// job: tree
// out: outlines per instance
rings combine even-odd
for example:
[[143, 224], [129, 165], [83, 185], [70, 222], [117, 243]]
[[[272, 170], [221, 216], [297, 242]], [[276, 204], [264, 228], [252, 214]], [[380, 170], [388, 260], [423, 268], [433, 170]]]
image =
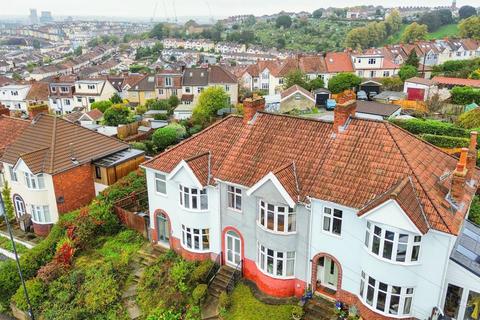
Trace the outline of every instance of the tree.
[[282, 27], [285, 29], [289, 29], [292, 24], [292, 19], [287, 15], [282, 15], [278, 17], [277, 16], [276, 23], [276, 27], [278, 28]]
[[110, 99], [108, 100], [112, 102], [112, 104], [119, 104], [123, 102], [122, 98], [120, 97], [118, 93], [114, 93]]
[[91, 105], [91, 109], [97, 109], [101, 111], [102, 113], [106, 113], [104, 112], [113, 105], [112, 101], [110, 100], [106, 100], [104, 101], [97, 101], [92, 103]]
[[165, 126], [167, 127], [160, 128], [155, 131], [152, 136], [152, 140], [158, 151], [162, 151], [166, 149], [167, 147], [176, 143], [177, 141], [177, 130], [173, 127]]
[[164, 38], [166, 31], [163, 24], [161, 23], [157, 23], [150, 32], [150, 36], [151, 38], [155, 38], [159, 40], [161, 40]]
[[294, 85], [297, 85], [304, 88], [304, 89], [309, 90], [309, 84], [306, 76], [300, 69], [296, 69], [291, 71], [285, 76], [283, 85], [284, 89], [287, 89]]
[[180, 103], [180, 99], [175, 95], [171, 95], [168, 99], [168, 103], [171, 109], [175, 109]]
[[412, 51], [409, 55], [406, 61], [405, 60], [405, 65], [415, 66], [413, 67], [418, 68], [420, 62], [415, 50], [412, 50]]
[[39, 40], [35, 39], [32, 41], [32, 44], [33, 48], [38, 49], [40, 49], [41, 45]]
[[398, 77], [387, 77], [379, 79], [379, 81], [382, 85], [382, 89], [384, 90], [397, 91], [402, 91], [404, 86], [403, 81]]
[[281, 49], [285, 48], [286, 44], [286, 42], [284, 38], [279, 38], [277, 39], [277, 43], [276, 45], [277, 49]]
[[401, 67], [398, 74], [401, 80], [404, 81], [410, 78], [417, 76], [418, 72], [417, 68], [413, 66], [409, 65], [405, 65]]
[[9, 186], [7, 181], [6, 180], [3, 188], [2, 191], [2, 197], [4, 202], [5, 212], [7, 217], [9, 221], [13, 220], [15, 218], [14, 209], [13, 203], [11, 197], [11, 189]]
[[344, 44], [345, 47], [353, 49], [359, 49], [368, 47], [368, 30], [364, 27], [358, 27], [360, 28], [355, 28], [349, 31], [346, 37]]
[[402, 25], [402, 19], [398, 10], [396, 9], [391, 11], [391, 12], [385, 20], [385, 25], [387, 32], [388, 35], [391, 35], [399, 31]]
[[459, 12], [459, 18], [463, 20], [469, 18], [469, 17], [477, 15], [477, 12], [475, 8], [471, 6], [467, 5], [463, 5], [465, 6], [460, 7]]
[[115, 104], [117, 105], [113, 105], [104, 112], [104, 121], [105, 125], [110, 126], [115, 126], [115, 127], [121, 124], [127, 124], [131, 122], [132, 122], [132, 117], [131, 117], [129, 108], [127, 106], [120, 104]]
[[322, 17], [323, 13], [323, 9], [319, 8], [321, 9], [318, 9], [314, 11], [313, 10], [312, 17], [316, 19], [320, 19]]
[[425, 25], [418, 24], [417, 22], [413, 22], [413, 23], [406, 27], [401, 37], [401, 41], [404, 42], [409, 43], [414, 42], [418, 40], [423, 40], [425, 39], [427, 34], [428, 34], [428, 27]]
[[428, 32], [433, 32], [437, 30], [441, 25], [442, 27], [442, 20], [440, 16], [437, 11], [433, 11], [425, 13], [421, 16], [418, 22], [420, 24], [426, 25], [428, 28]]
[[194, 122], [200, 124], [204, 126], [210, 123], [216, 116], [218, 110], [229, 107], [229, 97], [223, 88], [215, 86], [216, 87], [210, 87], [206, 89], [201, 92], [198, 98], [198, 102], [196, 106], [193, 110], [193, 114], [192, 117]]
[[311, 80], [310, 79], [309, 86], [310, 91], [316, 90], [317, 89], [324, 88], [325, 84], [323, 79], [319, 77], [316, 78]]
[[340, 93], [346, 90], [351, 89], [358, 86], [361, 82], [361, 78], [356, 75], [352, 73], [348, 73], [344, 72], [345, 73], [340, 73], [334, 76], [329, 80], [328, 84], [328, 88], [331, 92], [335, 94]]
[[75, 48], [74, 53], [75, 56], [79, 56], [82, 55], [83, 51], [83, 47], [81, 46], [77, 46], [79, 47]]
[[480, 16], [473, 16], [461, 21], [459, 25], [459, 32], [461, 37], [468, 38], [472, 38], [478, 40], [480, 40]]

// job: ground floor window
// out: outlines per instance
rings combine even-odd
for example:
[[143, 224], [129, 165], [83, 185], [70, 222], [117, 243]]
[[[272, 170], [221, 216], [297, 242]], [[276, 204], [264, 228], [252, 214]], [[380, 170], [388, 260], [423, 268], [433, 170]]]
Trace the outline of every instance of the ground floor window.
[[209, 229], [199, 229], [187, 227], [184, 225], [182, 225], [182, 243], [185, 248], [201, 251], [209, 250]]
[[269, 249], [262, 245], [258, 243], [258, 267], [266, 273], [278, 277], [290, 277], [294, 276], [295, 258], [295, 252], [293, 251], [285, 252]]
[[463, 288], [450, 284], [449, 283], [447, 290], [447, 291], [444, 308], [444, 312], [446, 316], [453, 318], [458, 318], [460, 306], [460, 304], [463, 292]]
[[466, 309], [465, 311], [465, 315], [464, 319], [472, 319], [476, 320], [480, 319], [480, 293], [473, 291], [469, 291]]
[[50, 218], [49, 206], [43, 206], [33, 205], [31, 206], [32, 214], [32, 219], [34, 222], [43, 223], [52, 223], [51, 216]]
[[404, 287], [391, 285], [377, 280], [362, 271], [361, 275], [360, 296], [364, 302], [379, 311], [385, 314], [404, 316], [410, 315], [412, 310], [412, 304], [414, 288], [410, 287]]

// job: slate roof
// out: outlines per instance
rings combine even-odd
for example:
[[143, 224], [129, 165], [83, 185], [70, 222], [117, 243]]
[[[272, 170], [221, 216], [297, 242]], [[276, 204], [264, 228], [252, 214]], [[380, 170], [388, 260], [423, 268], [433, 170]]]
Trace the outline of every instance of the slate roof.
[[186, 68], [183, 74], [183, 85], [186, 86], [207, 86], [208, 84], [208, 69], [206, 68]]
[[356, 112], [364, 113], [368, 114], [377, 115], [384, 117], [388, 117], [400, 109], [400, 106], [392, 104], [388, 104], [376, 102], [366, 101], [357, 101], [357, 107]]
[[[306, 202], [309, 196], [360, 210], [408, 177], [409, 177], [430, 227], [437, 230], [454, 234], [458, 233], [474, 192], [473, 188], [469, 188], [463, 200], [464, 205], [458, 210], [446, 200], [448, 189], [448, 180], [441, 180], [455, 169], [457, 162], [455, 158], [404, 130], [388, 122], [363, 119], [352, 117], [345, 131], [334, 134], [332, 122], [259, 112], [252, 125], [242, 125], [242, 117], [230, 116], [144, 163], [145, 167], [168, 173], [182, 160], [207, 152], [211, 152], [210, 169], [213, 178], [251, 187], [266, 175], [294, 162], [299, 191], [299, 199]], [[479, 172], [473, 175], [478, 182]]]
[[213, 65], [209, 67], [208, 72], [208, 82], [211, 83], [217, 84], [222, 83], [237, 83], [237, 78], [231, 72], [220, 66], [216, 65]]
[[[40, 114], [34, 120], [13, 143], [5, 149], [2, 160], [12, 165], [16, 164], [20, 157], [34, 174], [42, 173], [56, 174], [70, 169], [82, 164], [91, 162], [93, 160], [104, 157], [116, 152], [123, 150], [128, 149], [129, 145], [114, 138], [109, 137], [72, 123], [57, 117], [45, 114]], [[76, 160], [72, 162], [72, 156]]]

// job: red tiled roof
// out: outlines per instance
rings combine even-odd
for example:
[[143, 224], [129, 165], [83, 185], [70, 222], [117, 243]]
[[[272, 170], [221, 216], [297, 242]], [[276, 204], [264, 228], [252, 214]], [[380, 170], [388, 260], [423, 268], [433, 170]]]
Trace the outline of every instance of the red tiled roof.
[[469, 86], [473, 87], [480, 88], [480, 80], [472, 79], [455, 78], [449, 77], [436, 76], [431, 80], [438, 84], [448, 85], [465, 86]]
[[16, 140], [30, 124], [30, 121], [24, 120], [3, 115], [0, 115], [0, 157], [2, 157], [5, 149], [8, 146]]
[[298, 85], [294, 85], [289, 88], [281, 92], [281, 98], [282, 100], [288, 97], [296, 92], [300, 92], [301, 93], [307, 97], [313, 100], [315, 99], [312, 93], [302, 87]]
[[103, 117], [103, 113], [98, 109], [93, 109], [85, 114], [91, 118], [91, 119], [95, 121], [101, 119]]
[[48, 101], [49, 93], [49, 84], [44, 82], [33, 82], [29, 84], [31, 86], [29, 91], [26, 97], [27, 100], [34, 101]]
[[[270, 172], [278, 172], [279, 168], [294, 163], [299, 199], [305, 200], [309, 197], [329, 201], [360, 210], [405, 179], [411, 177], [412, 187], [416, 192], [426, 218], [431, 228], [448, 233], [457, 234], [475, 190], [469, 190], [464, 199], [466, 205], [457, 210], [445, 199], [448, 191], [441, 187], [440, 178], [453, 171], [457, 163], [456, 159], [389, 122], [352, 118], [345, 130], [333, 135], [333, 126], [331, 122], [260, 112], [251, 125], [242, 125], [242, 117], [230, 116], [145, 163], [145, 167], [168, 173], [182, 160], [202, 153], [211, 152], [210, 171], [213, 178], [251, 187]], [[292, 179], [286, 174], [287, 179], [281, 178], [286, 189], [292, 191]], [[416, 210], [410, 202], [405, 202], [405, 206], [412, 212]], [[411, 199], [402, 194], [401, 199]], [[412, 221], [419, 224], [419, 229], [423, 228], [418, 221]], [[406, 193], [411, 191], [401, 189]]]
[[11, 84], [15, 84], [18, 83], [14, 80], [5, 76], [1, 75], [0, 76], [0, 87], [3, 86]]
[[329, 73], [346, 72], [353, 72], [354, 70], [352, 62], [349, 53], [343, 52], [330, 52], [326, 54], [325, 60], [326, 68]]
[[210, 164], [210, 152], [206, 152], [201, 154], [197, 155], [185, 160], [199, 181], [203, 186], [207, 186], [210, 181], [210, 174], [209, 170]]
[[279, 181], [284, 187], [287, 192], [294, 201], [298, 201], [300, 196], [300, 191], [298, 183], [298, 180], [296, 172], [295, 163], [293, 162], [286, 165], [273, 172]]
[[406, 80], [404, 81], [406, 82], [420, 84], [428, 86], [431, 86], [435, 85], [435, 82], [432, 80], [424, 78], [418, 77], [413, 77]]

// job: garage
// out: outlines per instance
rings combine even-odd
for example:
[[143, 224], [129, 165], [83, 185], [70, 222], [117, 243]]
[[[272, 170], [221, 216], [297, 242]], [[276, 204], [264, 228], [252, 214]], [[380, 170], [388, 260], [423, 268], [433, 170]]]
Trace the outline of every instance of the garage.
[[407, 91], [407, 99], [410, 100], [418, 100], [423, 101], [425, 96], [425, 89], [415, 88], [408, 88]]
[[321, 88], [314, 91], [316, 105], [319, 106], [325, 106], [327, 101], [330, 97], [331, 96], [331, 92], [328, 90], [324, 88]]
[[368, 98], [369, 97], [370, 98], [372, 96], [371, 93], [377, 94], [381, 92], [381, 88], [382, 84], [378, 82], [372, 80], [368, 80], [360, 84], [359, 89], [359, 90], [367, 92], [366, 93]]
[[435, 81], [428, 79], [417, 77], [412, 78], [408, 79], [404, 82], [404, 92], [407, 96], [407, 99], [411, 101], [425, 101], [429, 99], [432, 95], [438, 91]]

